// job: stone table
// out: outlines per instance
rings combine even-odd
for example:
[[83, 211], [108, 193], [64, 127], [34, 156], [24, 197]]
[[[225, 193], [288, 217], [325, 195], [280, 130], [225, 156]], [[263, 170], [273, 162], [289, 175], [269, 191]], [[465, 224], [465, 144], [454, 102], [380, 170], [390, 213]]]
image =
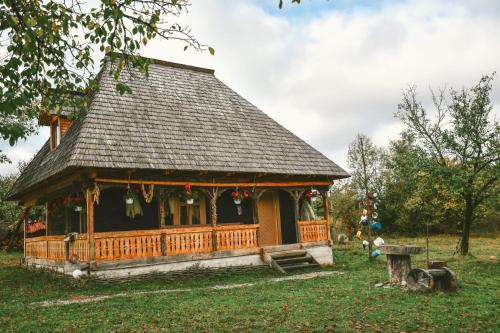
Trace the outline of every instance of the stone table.
[[415, 246], [411, 245], [392, 245], [389, 244], [380, 246], [381, 254], [385, 254], [387, 257], [388, 270], [389, 274], [390, 282], [394, 284], [399, 284], [406, 285], [406, 280], [408, 275], [411, 270], [411, 255], [420, 254], [424, 251], [424, 247]]

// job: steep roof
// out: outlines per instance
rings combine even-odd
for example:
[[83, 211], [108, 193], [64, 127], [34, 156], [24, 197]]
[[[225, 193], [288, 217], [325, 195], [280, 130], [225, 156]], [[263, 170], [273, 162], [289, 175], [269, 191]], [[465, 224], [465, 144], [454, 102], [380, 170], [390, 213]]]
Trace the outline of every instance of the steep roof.
[[11, 191], [13, 196], [70, 167], [213, 171], [299, 175], [322, 175], [345, 179], [349, 175], [336, 164], [279, 124], [216, 78], [212, 70], [157, 61], [149, 66], [149, 78], [133, 69], [123, 70], [121, 80], [131, 87], [133, 94], [118, 95], [115, 88], [116, 82], [104, 69], [99, 80], [99, 90], [94, 93], [88, 112], [74, 122], [55, 150], [51, 152], [47, 142], [19, 178]]

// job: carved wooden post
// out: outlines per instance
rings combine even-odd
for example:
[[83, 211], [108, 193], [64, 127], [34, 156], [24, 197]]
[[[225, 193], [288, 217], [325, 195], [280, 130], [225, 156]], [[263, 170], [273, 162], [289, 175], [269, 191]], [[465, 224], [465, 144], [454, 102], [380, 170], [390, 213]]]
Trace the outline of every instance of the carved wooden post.
[[214, 252], [217, 251], [217, 233], [215, 229], [217, 222], [217, 204], [216, 204], [219, 192], [217, 187], [213, 187], [211, 192], [210, 195], [211, 215], [212, 235], [212, 247]]
[[[251, 192], [250, 193], [253, 203], [253, 223], [255, 224], [259, 224], [258, 209], [258, 202], [262, 194], [267, 190], [264, 189], [260, 189], [262, 190], [255, 190]], [[256, 240], [257, 246], [260, 246], [260, 225], [259, 228], [257, 232], [256, 233]]]
[[298, 223], [300, 219], [300, 199], [302, 195], [304, 192], [304, 190], [287, 190], [287, 191], [292, 197], [294, 201], [294, 213], [295, 217], [296, 233], [297, 243], [301, 243], [302, 239], [300, 231], [300, 227]]
[[48, 236], [49, 226], [49, 212], [48, 210], [49, 206], [47, 202], [45, 204], [46, 223], [45, 241], [46, 243], [46, 258], [48, 258], [49, 250]]
[[324, 218], [327, 222], [327, 232], [328, 240], [331, 240], [330, 224], [329, 217], [329, 208], [328, 191], [324, 191], [322, 194], [323, 198], [323, 204]]
[[29, 218], [29, 209], [31, 208], [26, 207], [24, 211], [24, 213], [23, 220], [24, 218], [23, 225], [24, 232], [23, 239], [23, 251], [24, 255], [23, 259], [27, 258], [26, 257], [26, 242], [27, 226]]
[[90, 188], [86, 188], [86, 196], [87, 218], [87, 232], [88, 248], [88, 252], [89, 272], [91, 266], [94, 259], [94, 201], [93, 192]]

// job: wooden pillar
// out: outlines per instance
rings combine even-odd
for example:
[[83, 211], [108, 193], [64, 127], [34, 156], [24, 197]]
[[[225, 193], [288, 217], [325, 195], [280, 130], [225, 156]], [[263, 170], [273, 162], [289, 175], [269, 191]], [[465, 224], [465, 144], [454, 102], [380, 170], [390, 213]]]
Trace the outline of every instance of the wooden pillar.
[[46, 226], [45, 238], [46, 246], [46, 258], [48, 258], [49, 250], [48, 240], [49, 222], [49, 212], [48, 210], [49, 206], [47, 202], [45, 204]]
[[92, 263], [94, 259], [94, 200], [91, 189], [87, 187], [86, 192], [86, 196], [87, 218], [87, 230], [88, 250], [88, 254], [89, 270]]
[[298, 223], [300, 219], [300, 199], [305, 190], [287, 190], [288, 193], [292, 196], [294, 203], [294, 214], [295, 218], [296, 238], [298, 243], [301, 243], [302, 239], [301, 238], [300, 227]]
[[213, 186], [210, 196], [211, 218], [211, 226], [213, 227], [212, 232], [212, 249], [214, 252], [217, 251], [217, 233], [215, 229], [217, 222], [217, 200], [219, 192], [218, 188]]
[[159, 204], [159, 229], [161, 229], [165, 227], [165, 196], [162, 194], [159, 198], [158, 202]]
[[330, 223], [329, 204], [328, 195], [328, 191], [324, 191], [322, 194], [323, 198], [323, 204], [324, 218], [327, 222], [327, 232], [328, 240], [331, 240]]
[[24, 211], [24, 213], [23, 220], [24, 218], [23, 225], [23, 258], [26, 258], [26, 243], [27, 225], [29, 217], [29, 209], [31, 208], [26, 207]]

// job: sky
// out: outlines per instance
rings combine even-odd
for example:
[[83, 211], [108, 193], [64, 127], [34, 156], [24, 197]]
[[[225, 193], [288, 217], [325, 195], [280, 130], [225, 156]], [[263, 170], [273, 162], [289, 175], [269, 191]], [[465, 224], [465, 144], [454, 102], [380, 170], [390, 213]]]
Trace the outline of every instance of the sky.
[[[190, 8], [178, 21], [192, 28], [192, 32], [200, 42], [215, 48], [215, 57], [206, 52], [183, 51], [183, 45], [176, 42], [153, 40], [141, 52], [144, 56], [214, 69], [217, 77], [273, 118], [341, 166], [346, 167], [347, 148], [358, 132], [366, 134], [377, 144], [383, 146], [397, 138], [403, 126], [394, 116], [404, 88], [415, 85], [422, 103], [430, 106], [430, 88], [453, 87], [458, 89], [475, 85], [481, 76], [500, 70], [500, 0], [456, 0], [452, 1], [424, 0], [395, 1], [303, 0], [299, 6], [284, 0], [283, 10], [278, 9], [278, 0], [193, 0]], [[40, 128], [37, 134], [11, 148], [6, 142], [0, 143], [0, 147], [14, 163], [0, 165], [0, 175], [14, 172], [17, 162], [31, 158], [47, 139], [49, 134], [47, 128]], [[492, 95], [497, 116], [500, 103], [500, 81], [497, 76]]]

